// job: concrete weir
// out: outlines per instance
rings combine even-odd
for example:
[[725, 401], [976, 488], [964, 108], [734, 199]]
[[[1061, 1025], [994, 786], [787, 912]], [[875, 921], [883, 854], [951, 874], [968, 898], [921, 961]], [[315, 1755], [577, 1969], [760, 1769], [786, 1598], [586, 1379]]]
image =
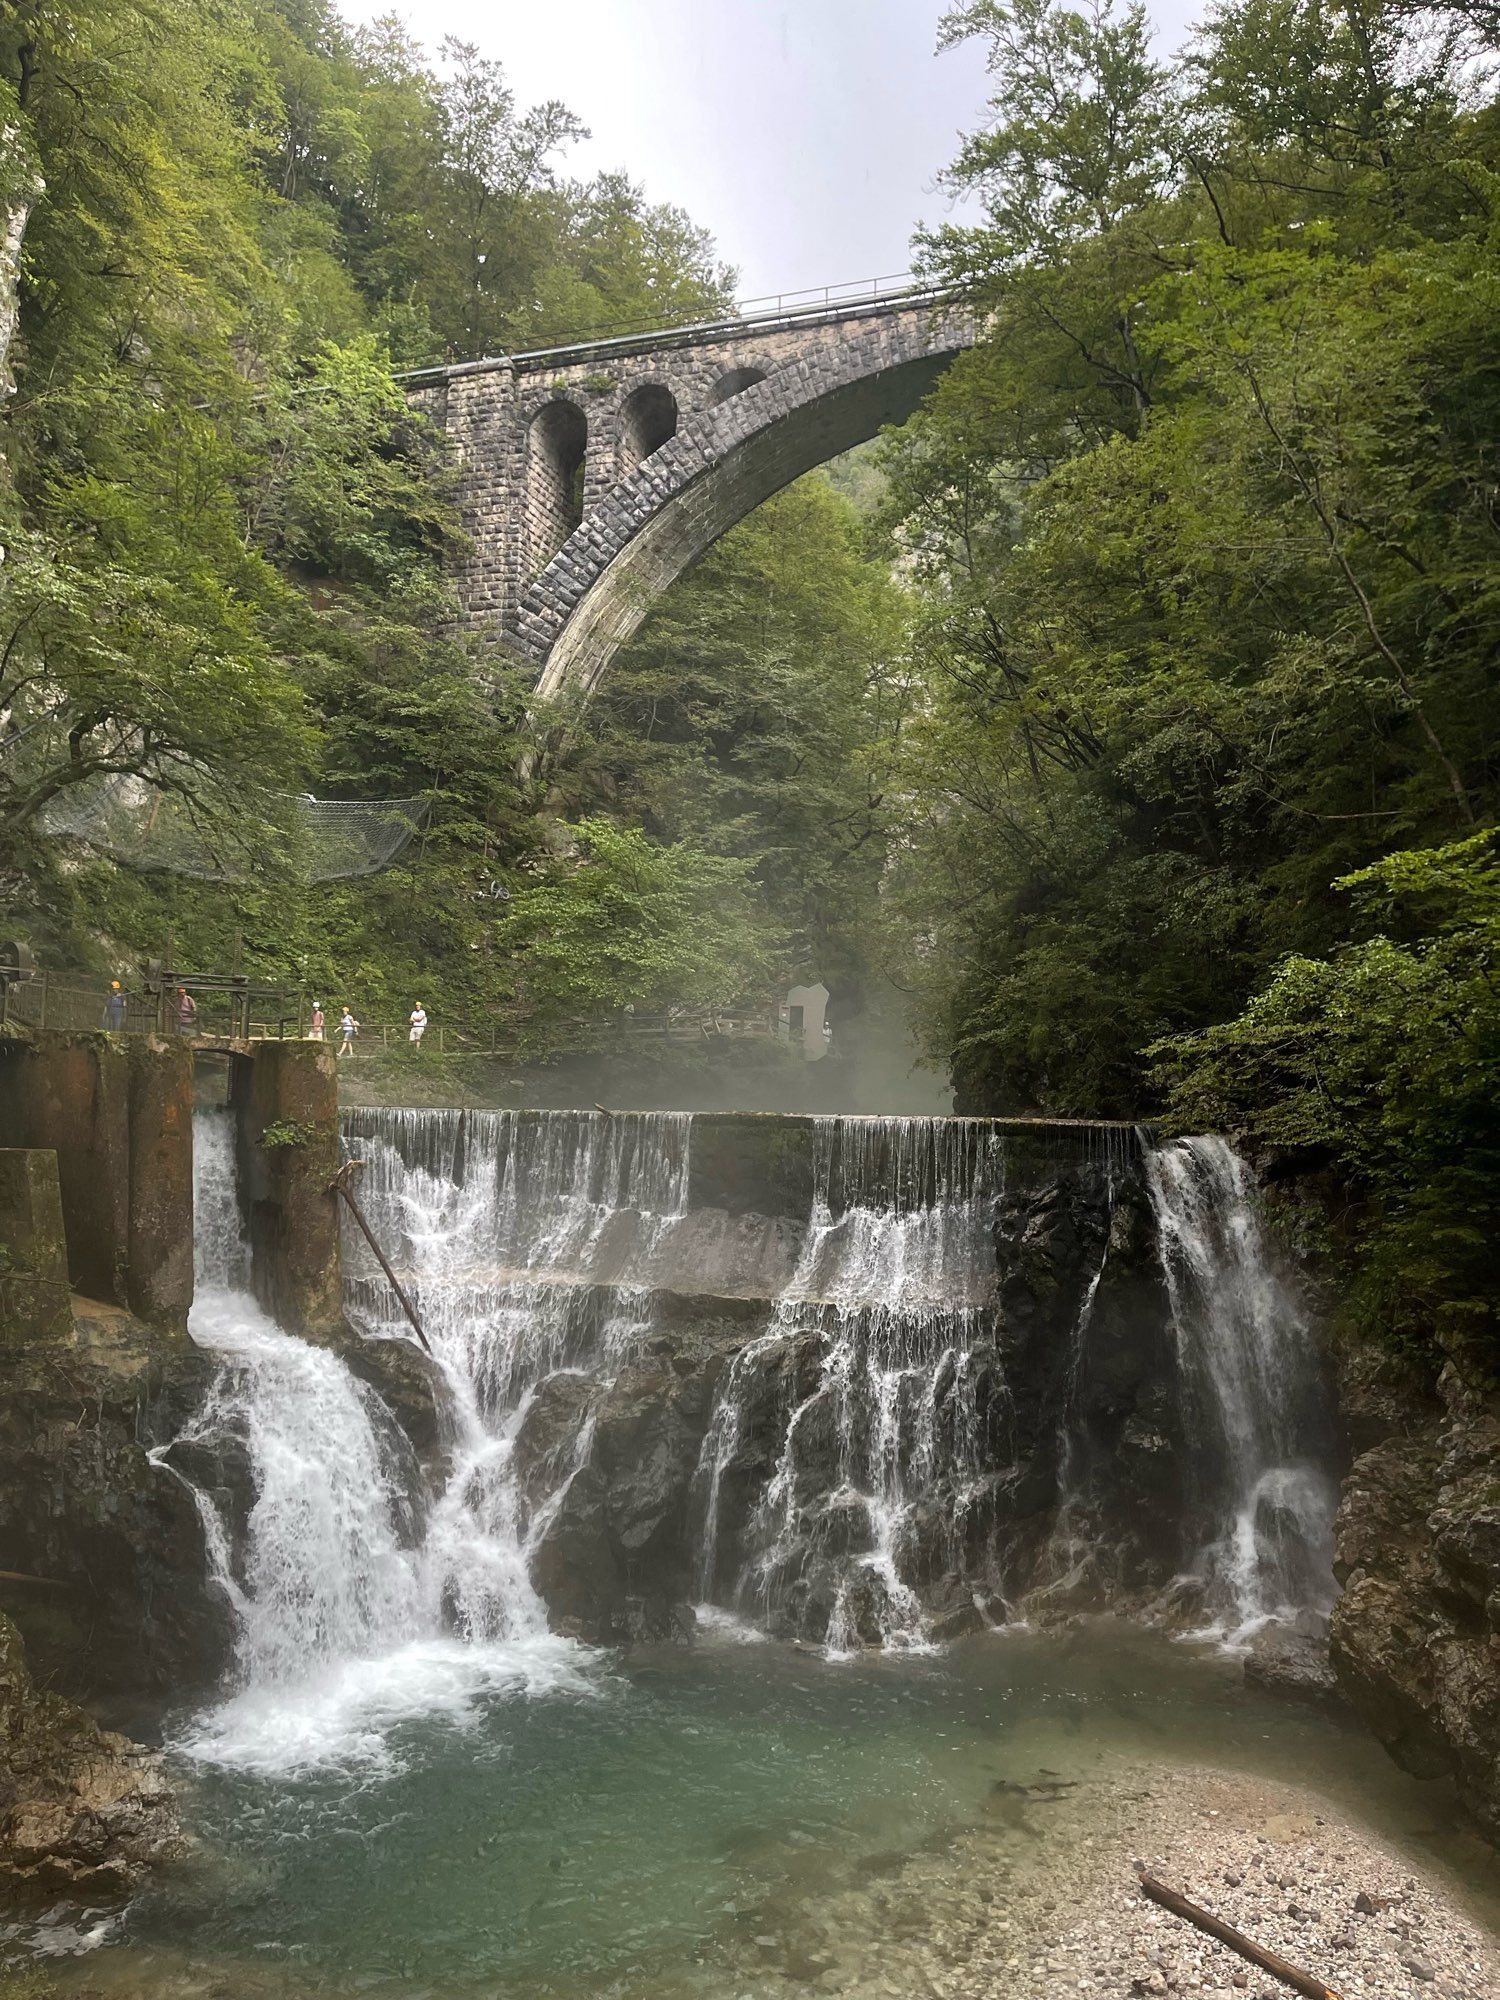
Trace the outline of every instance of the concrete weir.
[[337, 1101], [331, 1051], [303, 1041], [206, 1044], [156, 1036], [121, 1037], [95, 1032], [14, 1036], [0, 1040], [0, 1235], [16, 1271], [0, 1303], [8, 1338], [25, 1321], [35, 1339], [55, 1325], [57, 1290], [127, 1312], [164, 1333], [184, 1332], [193, 1296], [193, 1108], [196, 1100], [227, 1102], [233, 1107], [258, 1291], [264, 1304], [293, 1331], [327, 1338], [341, 1321], [341, 1287], [338, 1217], [328, 1186], [338, 1165]]

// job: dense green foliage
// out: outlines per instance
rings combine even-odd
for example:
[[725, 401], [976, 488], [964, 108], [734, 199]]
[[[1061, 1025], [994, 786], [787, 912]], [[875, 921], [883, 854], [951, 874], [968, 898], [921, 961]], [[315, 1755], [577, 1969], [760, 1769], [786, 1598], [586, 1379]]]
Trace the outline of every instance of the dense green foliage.
[[[1229, 1125], [1335, 1165], [1361, 1193], [1386, 1292], [1418, 1319], [1442, 1297], [1475, 1296], [1490, 1232], [1454, 1218], [1493, 1210], [1495, 1160], [1470, 1142], [1493, 1063], [1479, 846], [1451, 845], [1496, 818], [1500, 601], [1495, 588], [1497, 126], [1475, 8], [1420, 9], [1389, 0], [1223, 0], [1175, 64], [1153, 55], [1142, 8], [976, 0], [950, 17], [949, 35], [985, 41], [995, 82], [994, 121], [961, 151], [952, 179], [980, 200], [982, 219], [931, 238], [928, 265], [989, 315], [991, 338], [950, 372], [930, 408], [886, 452], [889, 528], [921, 585], [916, 649], [930, 701], [903, 746], [912, 820], [891, 896], [933, 1049], [950, 1053], [970, 1104], [1135, 1114], [1154, 1107], [1153, 1047], [1180, 1119]], [[1368, 897], [1433, 881], [1427, 933], [1382, 941], [1365, 933]], [[1319, 1084], [1280, 1061], [1292, 1025]], [[1401, 1028], [1421, 994], [1435, 1010]]]
[[[575, 1044], [620, 1012], [764, 1005], [787, 979], [821, 977], [851, 1010], [876, 971], [913, 993], [926, 1048], [973, 1109], [1148, 1115], [1232, 1127], [1347, 1188], [1366, 1310], [1403, 1331], [1477, 1321], [1494, 1282], [1494, 827], [1498, 810], [1500, 131], [1482, 0], [1219, 0], [1182, 56], [1163, 61], [1130, 0], [966, 0], [943, 33], [984, 43], [994, 79], [992, 115], [952, 168], [968, 214], [924, 241], [926, 267], [984, 318], [985, 333], [912, 424], [830, 481], [804, 480], [732, 532], [659, 605], [586, 710], [538, 718], [499, 652], [453, 635], [447, 564], [459, 534], [442, 443], [408, 413], [395, 369], [723, 306], [730, 278], [700, 230], [617, 175], [572, 184], [559, 165], [577, 124], [562, 105], [519, 108], [496, 65], [453, 42], [430, 60], [393, 21], [350, 32], [323, 0], [21, 0], [0, 19], [0, 204], [29, 207], [0, 496], [0, 921], [61, 963], [104, 965], [174, 938], [199, 963], [221, 962], [240, 937], [249, 966], [375, 1016], [415, 999], [530, 1051]], [[114, 770], [139, 775], [237, 880], [146, 875], [39, 832], [50, 803]], [[309, 890], [298, 878], [286, 793], [431, 799], [425, 831], [384, 874]]]
[[660, 1013], [679, 1007], [712, 1010], [729, 995], [756, 991], [767, 983], [775, 944], [743, 861], [711, 854], [690, 843], [654, 844], [639, 830], [596, 815], [572, 829], [579, 852], [565, 867], [528, 884], [510, 902], [501, 933], [519, 968], [523, 1041], [549, 1047], [570, 1017], [580, 1029], [601, 1009], [618, 1007]]
[[859, 513], [820, 476], [798, 482], [729, 533], [650, 617], [637, 640], [617, 658], [561, 779], [663, 839], [684, 840], [749, 864], [762, 909], [782, 939], [781, 974], [823, 982], [856, 1010], [866, 978], [895, 803], [890, 790], [892, 753], [915, 696], [905, 649], [906, 602], [884, 566], [870, 558]]
[[[439, 442], [409, 415], [393, 367], [720, 305], [730, 280], [701, 231], [615, 174], [582, 186], [559, 179], [557, 156], [578, 125], [560, 105], [519, 111], [497, 66], [452, 43], [436, 68], [392, 21], [351, 33], [323, 0], [71, 0], [43, 7], [24, 0], [0, 19], [0, 109], [7, 203], [30, 198], [0, 483], [0, 920], [60, 965], [103, 965], [157, 951], [169, 931], [188, 965], [223, 965], [237, 932], [254, 971], [404, 1012], [418, 983], [453, 1017], [507, 1000], [516, 983], [498, 937], [494, 888], [540, 855], [532, 791], [518, 779], [524, 690], [500, 656], [454, 638], [445, 562], [457, 534]], [[303, 789], [334, 797], [429, 796], [426, 833], [387, 875], [310, 890], [299, 883], [286, 794]], [[193, 859], [228, 884], [137, 873], [43, 832], [43, 810], [116, 772], [141, 777], [192, 835]]]
[[1500, 875], [1490, 834], [1434, 850], [1403, 850], [1339, 883], [1352, 894], [1363, 935], [1326, 959], [1289, 956], [1236, 1019], [1162, 1046], [1174, 1114], [1188, 1123], [1236, 1130], [1296, 1158], [1326, 1159], [1360, 1206], [1363, 1303], [1370, 1317], [1416, 1341], [1437, 1325], [1452, 1338], [1486, 1330], [1493, 1312], [1495, 1249], [1500, 1223], [1500, 993], [1493, 976], [1500, 957]]

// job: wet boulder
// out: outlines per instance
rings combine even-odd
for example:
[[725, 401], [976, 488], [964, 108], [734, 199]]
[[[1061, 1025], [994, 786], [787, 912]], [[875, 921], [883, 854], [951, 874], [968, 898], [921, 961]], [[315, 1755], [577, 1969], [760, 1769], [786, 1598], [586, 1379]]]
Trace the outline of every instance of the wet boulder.
[[0, 1877], [14, 1897], [50, 1901], [56, 1896], [115, 1899], [130, 1893], [154, 1867], [181, 1856], [187, 1850], [160, 1758], [119, 1735], [99, 1729], [74, 1703], [35, 1687], [16, 1626], [0, 1614]]
[[[0, 1353], [0, 1535], [7, 1567], [48, 1581], [7, 1587], [4, 1607], [22, 1631], [34, 1670], [74, 1697], [184, 1693], [214, 1683], [229, 1659], [233, 1637], [231, 1609], [209, 1579], [202, 1521], [187, 1483], [151, 1454], [177, 1436], [199, 1408], [217, 1367], [212, 1357], [111, 1307], [79, 1301], [76, 1339], [69, 1345], [36, 1346]], [[206, 1469], [239, 1513], [249, 1504], [248, 1475], [240, 1464], [226, 1463]]]

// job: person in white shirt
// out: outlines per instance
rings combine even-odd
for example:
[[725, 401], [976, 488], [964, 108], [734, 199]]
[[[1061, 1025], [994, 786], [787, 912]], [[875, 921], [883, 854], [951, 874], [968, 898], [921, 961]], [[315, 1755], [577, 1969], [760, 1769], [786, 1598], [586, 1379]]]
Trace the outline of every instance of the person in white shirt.
[[420, 1000], [409, 1017], [410, 1023], [409, 1041], [413, 1044], [420, 1044], [429, 1018]]
[[342, 1012], [339, 1029], [341, 1039], [338, 1056], [342, 1058], [352, 1053], [352, 1042], [359, 1029], [359, 1024], [346, 1004]]

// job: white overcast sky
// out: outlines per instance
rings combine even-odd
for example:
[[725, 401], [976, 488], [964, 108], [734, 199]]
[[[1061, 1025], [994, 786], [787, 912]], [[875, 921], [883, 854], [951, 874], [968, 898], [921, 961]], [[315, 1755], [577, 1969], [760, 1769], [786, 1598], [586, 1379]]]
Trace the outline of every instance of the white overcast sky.
[[[345, 14], [358, 22], [394, 11], [431, 49], [451, 33], [503, 63], [521, 103], [559, 97], [591, 128], [591, 139], [571, 149], [564, 164], [574, 174], [623, 166], [657, 200], [677, 203], [714, 233], [724, 258], [739, 268], [741, 297], [904, 272], [915, 226], [942, 220], [948, 205], [935, 184], [962, 134], [979, 124], [988, 93], [979, 45], [934, 55], [942, 0], [552, 0], [421, 0], [343, 0]], [[1204, 10], [1203, 0], [1148, 0], [1162, 45], [1173, 46]]]

